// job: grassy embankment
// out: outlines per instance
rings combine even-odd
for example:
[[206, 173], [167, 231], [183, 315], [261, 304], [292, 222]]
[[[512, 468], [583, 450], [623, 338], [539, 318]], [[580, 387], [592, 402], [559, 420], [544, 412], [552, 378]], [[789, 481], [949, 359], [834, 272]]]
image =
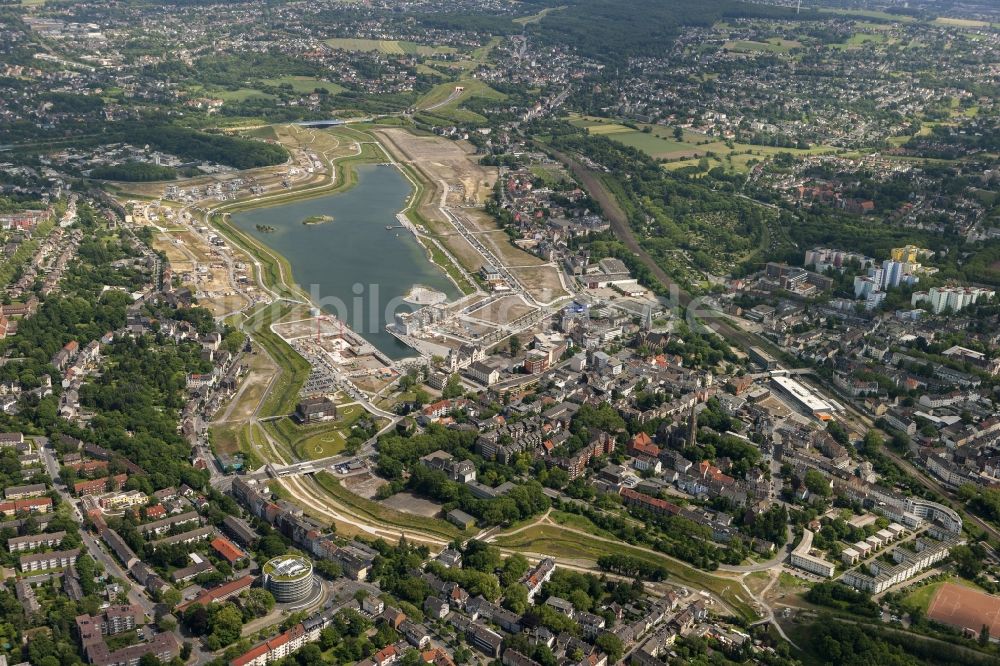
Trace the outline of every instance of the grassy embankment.
[[[468, 123], [485, 123], [487, 119], [477, 112], [462, 107], [463, 103], [474, 97], [496, 100], [506, 99], [506, 95], [491, 88], [480, 80], [469, 78], [439, 84], [426, 93], [416, 104], [418, 110], [417, 119], [429, 125], [446, 125]], [[464, 88], [461, 92], [455, 92], [458, 87]]]
[[626, 554], [653, 565], [665, 567], [670, 575], [669, 580], [712, 592], [746, 619], [754, 619], [758, 617], [737, 579], [718, 576], [695, 568], [670, 558], [622, 543], [612, 543], [588, 537], [576, 531], [568, 531], [557, 525], [538, 525], [509, 536], [499, 535], [494, 543], [499, 547], [548, 555], [559, 558], [596, 562], [602, 555], [617, 554]]
[[[414, 191], [409, 200], [407, 209], [403, 211], [404, 215], [414, 224], [424, 228], [429, 232], [433, 229], [433, 225], [420, 213], [420, 207], [430, 202], [434, 195], [433, 189], [428, 187], [425, 180], [418, 171], [409, 165], [399, 162], [398, 166], [409, 178], [414, 187]], [[451, 257], [430, 241], [421, 241], [428, 254], [430, 261], [446, 272], [463, 294], [467, 295], [475, 292], [476, 287], [466, 279], [457, 265], [457, 258]]]
[[289, 418], [283, 418], [268, 422], [264, 426], [273, 438], [285, 446], [298, 459], [309, 460], [333, 456], [343, 451], [353, 425], [366, 413], [363, 407], [357, 403], [339, 408], [336, 420], [326, 423], [308, 426], [299, 426]]

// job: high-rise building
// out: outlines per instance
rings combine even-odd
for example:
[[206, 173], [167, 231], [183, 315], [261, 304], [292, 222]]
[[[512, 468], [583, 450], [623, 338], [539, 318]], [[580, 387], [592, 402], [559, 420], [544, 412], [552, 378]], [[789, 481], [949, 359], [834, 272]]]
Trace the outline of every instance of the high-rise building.
[[955, 313], [981, 300], [985, 301], [995, 296], [995, 291], [983, 288], [973, 287], [947, 286], [949, 287], [932, 287], [928, 292], [916, 292], [912, 295], [911, 304], [915, 306], [925, 301], [929, 303], [931, 311], [936, 315], [949, 308]]

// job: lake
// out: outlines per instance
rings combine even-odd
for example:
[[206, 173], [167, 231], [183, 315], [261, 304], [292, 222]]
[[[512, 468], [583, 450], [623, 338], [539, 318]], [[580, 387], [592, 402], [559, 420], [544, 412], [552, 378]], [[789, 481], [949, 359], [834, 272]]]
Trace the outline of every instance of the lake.
[[[343, 318], [351, 328], [393, 359], [414, 355], [414, 351], [385, 331], [387, 307], [399, 302], [396, 311], [410, 311], [416, 307], [400, 301], [416, 283], [446, 293], [450, 299], [458, 297], [458, 290], [441, 269], [430, 261], [425, 251], [409, 230], [395, 228], [387, 231], [386, 226], [399, 227], [396, 214], [404, 209], [411, 190], [410, 184], [395, 166], [361, 165], [356, 167], [357, 183], [348, 191], [232, 214], [233, 223], [287, 259], [292, 268], [294, 280], [327, 312]], [[308, 225], [303, 220], [331, 215], [332, 221]], [[257, 230], [258, 225], [274, 228], [273, 232]]]

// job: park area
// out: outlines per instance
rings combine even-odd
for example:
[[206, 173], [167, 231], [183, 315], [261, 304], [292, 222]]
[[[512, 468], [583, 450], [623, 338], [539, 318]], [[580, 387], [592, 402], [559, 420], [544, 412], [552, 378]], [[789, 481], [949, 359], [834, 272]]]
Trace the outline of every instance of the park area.
[[758, 162], [779, 153], [789, 153], [795, 155], [821, 154], [834, 151], [831, 147], [817, 146], [807, 149], [799, 149], [728, 142], [720, 138], [683, 128], [678, 135], [674, 128], [660, 125], [634, 124], [627, 126], [611, 119], [571, 114], [568, 121], [575, 126], [585, 129], [590, 135], [603, 136], [616, 142], [642, 151], [653, 159], [666, 161], [665, 168], [672, 170], [694, 166], [706, 166], [701, 160], [706, 158], [708, 169], [718, 166], [735, 173], [748, 173], [754, 160]]
[[335, 420], [314, 425], [301, 426], [286, 417], [270, 422], [266, 425], [270, 433], [300, 460], [314, 460], [335, 455], [343, 451], [353, 426], [366, 412], [360, 404], [352, 403], [338, 407], [338, 414]]

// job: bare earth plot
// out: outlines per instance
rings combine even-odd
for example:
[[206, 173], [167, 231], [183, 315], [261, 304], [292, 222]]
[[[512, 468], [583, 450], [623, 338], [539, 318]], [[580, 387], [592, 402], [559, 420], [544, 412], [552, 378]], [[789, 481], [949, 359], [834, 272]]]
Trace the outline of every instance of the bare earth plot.
[[1000, 598], [965, 586], [952, 583], [944, 583], [931, 602], [927, 612], [928, 618], [959, 629], [971, 629], [978, 633], [984, 624], [989, 627], [990, 635], [997, 635], [1000, 630]]
[[178, 230], [176, 226], [167, 225], [157, 213], [148, 212], [153, 221], [146, 217], [147, 211], [135, 215], [134, 219], [143, 224], [149, 225], [154, 223], [168, 230], [155, 234], [153, 242], [154, 248], [164, 252], [174, 274], [180, 278], [183, 284], [198, 294], [199, 302], [216, 316], [237, 311], [247, 304], [246, 299], [234, 290], [230, 282], [228, 270], [217, 249], [210, 246], [199, 236], [189, 231]]
[[401, 512], [427, 517], [437, 517], [441, 512], [441, 505], [407, 492], [400, 492], [387, 499], [382, 501], [382, 504]]
[[509, 296], [494, 302], [483, 308], [469, 313], [470, 316], [474, 318], [497, 323], [502, 323], [514, 320], [523, 315], [535, 310], [536, 308], [525, 305], [521, 298], [514, 296]]
[[423, 173], [436, 189], [435, 196], [426, 202], [436, 208], [440, 201], [440, 181], [447, 183], [449, 190], [448, 205], [460, 205], [468, 201], [475, 203], [485, 203], [498, 176], [496, 168], [479, 166], [472, 146], [466, 142], [456, 142], [440, 137], [417, 136], [403, 129], [391, 128], [373, 132], [380, 138], [387, 141], [403, 155], [404, 161]]
[[481, 254], [462, 236], [457, 231], [453, 231], [449, 234], [442, 234], [437, 237], [447, 248], [456, 259], [470, 272], [477, 272], [483, 266], [485, 262]]
[[260, 352], [254, 352], [249, 358], [249, 372], [244, 380], [239, 392], [237, 402], [221, 411], [217, 417], [224, 415], [226, 410], [230, 410], [225, 421], [238, 422], [246, 422], [253, 414], [264, 395], [267, 386], [277, 371], [276, 367], [270, 357]]
[[534, 299], [541, 303], [547, 303], [551, 301], [568, 295], [563, 287], [559, 277], [558, 269], [552, 266], [543, 265], [535, 267], [524, 267], [511, 270], [517, 276], [521, 283]]
[[378, 488], [388, 482], [369, 473], [365, 473], [344, 479], [341, 484], [351, 492], [365, 499], [373, 499]]

